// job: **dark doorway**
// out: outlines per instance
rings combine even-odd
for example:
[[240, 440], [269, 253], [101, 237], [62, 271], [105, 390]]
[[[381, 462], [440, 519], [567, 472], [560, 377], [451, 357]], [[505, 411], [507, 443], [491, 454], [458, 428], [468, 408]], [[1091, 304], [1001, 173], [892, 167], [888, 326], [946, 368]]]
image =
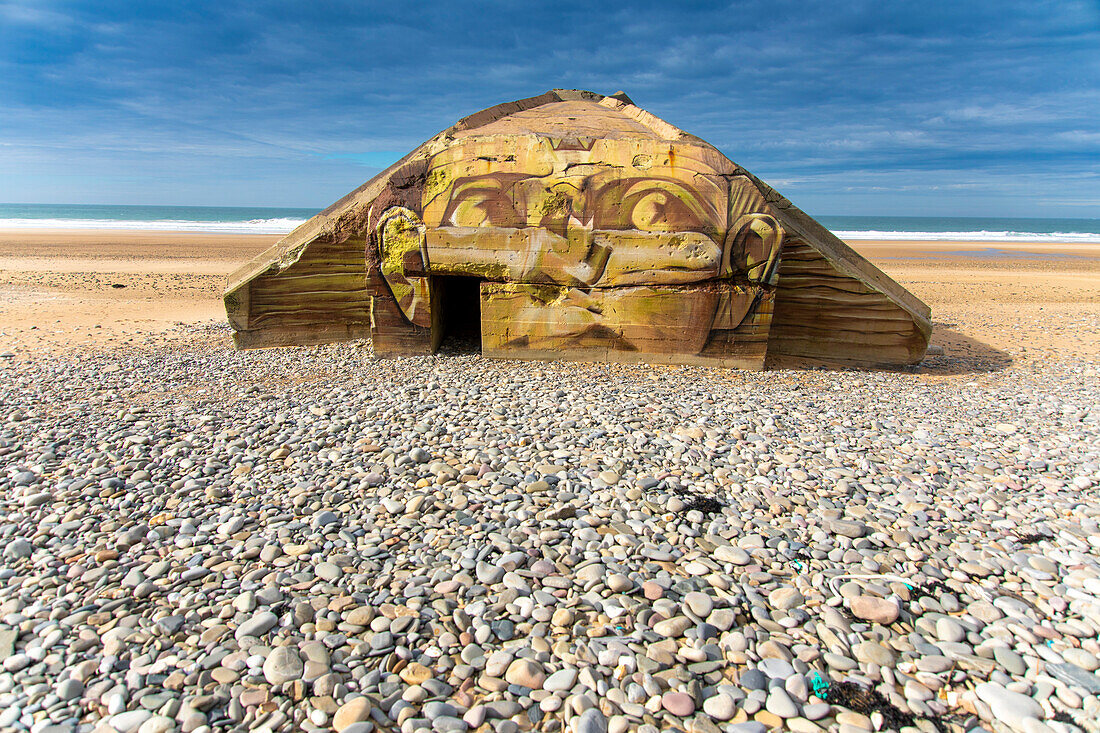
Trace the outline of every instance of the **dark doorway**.
[[447, 353], [481, 353], [480, 279], [476, 277], [460, 276], [435, 276], [434, 281], [435, 292], [438, 296], [439, 310], [439, 325], [442, 330], [438, 349]]

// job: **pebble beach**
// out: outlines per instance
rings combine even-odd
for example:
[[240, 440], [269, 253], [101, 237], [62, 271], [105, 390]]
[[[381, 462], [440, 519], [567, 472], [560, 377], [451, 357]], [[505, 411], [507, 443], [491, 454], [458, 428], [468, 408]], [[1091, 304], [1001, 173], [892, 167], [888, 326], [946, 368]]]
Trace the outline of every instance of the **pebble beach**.
[[179, 328], [148, 348], [5, 360], [0, 383], [0, 546], [0, 729], [36, 731], [467, 731], [729, 731], [1054, 731], [1097, 730], [1100, 653], [1100, 429], [1095, 368], [1070, 364], [1028, 364], [952, 378], [929, 372], [787, 371], [744, 373], [699, 369], [493, 362], [471, 353], [375, 361], [367, 343], [243, 353], [231, 350], [225, 325]]
[[[219, 731], [705, 733], [917, 731], [1059, 733], [1100, 731], [1100, 381], [1095, 304], [1018, 331], [1028, 350], [974, 348], [964, 307], [945, 299], [937, 329], [957, 336], [920, 366], [896, 371], [798, 369], [754, 373], [693, 368], [493, 361], [460, 351], [419, 358], [375, 360], [368, 342], [238, 353], [225, 324], [209, 320], [174, 327], [128, 340], [67, 349], [4, 348], [0, 362], [0, 731], [146, 733]], [[1054, 357], [1041, 348], [1046, 327], [1072, 335], [1084, 355]], [[46, 322], [36, 310], [13, 331], [27, 343]], [[925, 262], [912, 282], [941, 276]]]

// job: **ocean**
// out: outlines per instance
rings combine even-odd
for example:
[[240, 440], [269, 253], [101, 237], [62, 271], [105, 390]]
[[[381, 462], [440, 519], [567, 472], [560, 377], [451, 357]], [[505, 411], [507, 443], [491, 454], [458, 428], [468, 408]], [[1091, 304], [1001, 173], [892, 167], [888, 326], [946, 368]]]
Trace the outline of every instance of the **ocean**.
[[[315, 214], [318, 210], [306, 208], [159, 206], [8, 204], [0, 204], [0, 229], [122, 229], [224, 233], [282, 234], [288, 232]], [[1039, 242], [1100, 243], [1100, 219], [1072, 218], [917, 217], [913, 216], [836, 216], [822, 215], [815, 218], [845, 240], [891, 239], [904, 240], [961, 240], [1003, 242]]]
[[120, 229], [253, 234], [285, 234], [320, 211], [306, 208], [102, 205], [0, 204], [0, 229]]

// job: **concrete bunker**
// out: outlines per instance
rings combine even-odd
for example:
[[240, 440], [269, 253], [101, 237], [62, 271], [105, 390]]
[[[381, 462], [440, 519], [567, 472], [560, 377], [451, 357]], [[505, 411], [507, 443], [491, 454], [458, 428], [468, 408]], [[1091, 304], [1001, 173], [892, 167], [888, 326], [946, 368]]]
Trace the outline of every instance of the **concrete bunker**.
[[931, 330], [929, 308], [763, 182], [706, 143], [635, 106], [624, 93], [608, 96], [577, 90], [558, 90], [493, 107], [460, 120], [306, 223], [230, 277], [224, 302], [239, 348], [315, 343], [370, 337], [377, 356], [431, 354], [451, 339], [476, 339], [485, 355], [494, 357], [692, 364], [758, 369], [791, 361], [852, 365], [916, 364], [924, 356]]

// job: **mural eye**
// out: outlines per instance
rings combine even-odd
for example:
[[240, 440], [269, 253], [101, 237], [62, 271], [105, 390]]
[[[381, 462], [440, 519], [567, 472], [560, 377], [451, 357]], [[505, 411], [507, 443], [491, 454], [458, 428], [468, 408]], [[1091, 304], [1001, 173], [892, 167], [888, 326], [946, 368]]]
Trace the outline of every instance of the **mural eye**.
[[633, 228], [645, 231], [686, 231], [698, 229], [701, 225], [698, 216], [682, 201], [669, 191], [659, 189], [655, 189], [630, 196], [623, 204], [629, 204], [629, 225]]
[[453, 195], [443, 218], [445, 224], [464, 227], [525, 227], [525, 220], [518, 213], [511, 197], [506, 191], [494, 186], [471, 186], [458, 191]]
[[712, 229], [714, 223], [713, 206], [696, 191], [677, 181], [658, 179], [625, 179], [611, 182], [597, 190], [592, 198], [597, 229], [637, 230], [653, 232], [695, 231], [705, 232]]
[[634, 206], [631, 215], [631, 224], [636, 228], [642, 230], [650, 230], [656, 227], [661, 227], [665, 222], [666, 218], [665, 211], [668, 206], [668, 194], [662, 191], [655, 191], [643, 195]]
[[456, 226], [473, 227], [480, 227], [493, 225], [489, 211], [492, 202], [470, 196], [456, 202], [449, 218], [451, 223]]

